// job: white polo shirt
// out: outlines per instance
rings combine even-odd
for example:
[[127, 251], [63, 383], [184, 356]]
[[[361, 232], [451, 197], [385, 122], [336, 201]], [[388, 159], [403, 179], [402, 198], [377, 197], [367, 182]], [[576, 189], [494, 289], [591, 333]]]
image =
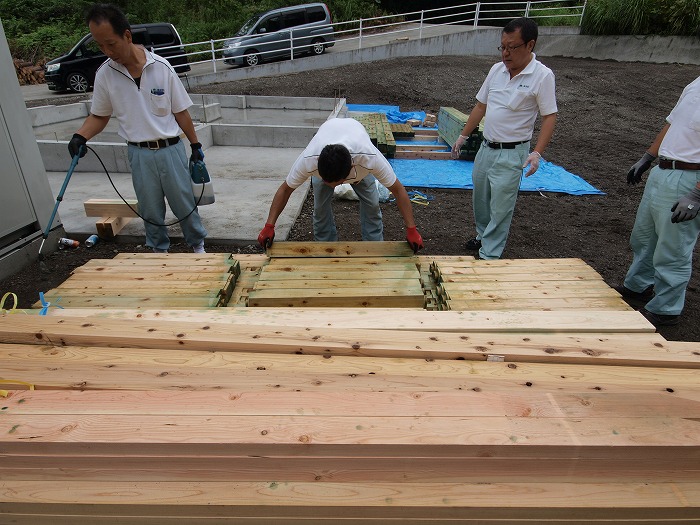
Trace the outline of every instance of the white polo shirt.
[[554, 73], [537, 59], [534, 53], [532, 59], [524, 69], [512, 79], [503, 62], [496, 63], [491, 69], [476, 97], [478, 101], [486, 105], [486, 110], [483, 135], [487, 140], [495, 142], [514, 142], [531, 140], [538, 111], [543, 117], [557, 112]]
[[671, 125], [663, 139], [659, 149], [659, 156], [690, 163], [700, 163], [700, 76], [685, 87], [678, 101], [666, 120]]
[[324, 147], [330, 144], [343, 144], [351, 154], [353, 165], [348, 178], [345, 182], [352, 184], [358, 182], [371, 173], [384, 187], [390, 187], [396, 182], [397, 178], [390, 164], [378, 149], [373, 145], [367, 132], [362, 124], [351, 118], [333, 118], [321, 125], [315, 135], [293, 165], [286, 179], [287, 185], [294, 189], [304, 183], [309, 177], [314, 176], [320, 177], [318, 171], [318, 157]]
[[96, 74], [91, 109], [91, 113], [97, 116], [115, 116], [119, 124], [119, 135], [128, 141], [137, 142], [168, 138], [178, 136], [181, 131], [174, 117], [174, 113], [180, 112], [190, 107], [192, 102], [184, 87], [170, 64], [163, 58], [144, 49], [146, 62], [143, 68], [139, 87], [124, 66], [110, 59], [101, 65]]

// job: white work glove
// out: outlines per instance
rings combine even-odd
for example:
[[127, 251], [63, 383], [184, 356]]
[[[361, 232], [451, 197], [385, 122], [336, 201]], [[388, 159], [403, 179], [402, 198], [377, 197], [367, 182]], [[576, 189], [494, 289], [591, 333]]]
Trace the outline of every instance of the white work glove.
[[681, 197], [673, 206], [671, 210], [673, 213], [671, 220], [672, 223], [677, 223], [692, 220], [697, 216], [700, 209], [700, 188], [695, 187], [687, 194]]
[[469, 137], [464, 135], [460, 135], [458, 139], [456, 141], [452, 149], [452, 157], [455, 158], [459, 157], [461, 149], [464, 145], [468, 139]]
[[528, 177], [535, 173], [538, 170], [541, 157], [540, 153], [536, 151], [531, 152], [523, 165], [523, 169], [529, 165], [530, 165], [530, 169], [526, 172], [525, 177]]

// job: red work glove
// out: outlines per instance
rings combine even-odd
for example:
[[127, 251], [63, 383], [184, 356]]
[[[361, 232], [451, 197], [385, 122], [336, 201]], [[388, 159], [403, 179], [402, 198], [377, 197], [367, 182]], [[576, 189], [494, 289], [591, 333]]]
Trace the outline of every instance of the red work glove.
[[407, 228], [407, 232], [406, 239], [410, 247], [413, 249], [414, 253], [418, 253], [418, 250], [423, 249], [423, 240], [416, 227], [415, 226]]
[[275, 233], [275, 229], [274, 224], [266, 223], [264, 227], [260, 233], [258, 237], [258, 244], [265, 249], [272, 245], [274, 239]]

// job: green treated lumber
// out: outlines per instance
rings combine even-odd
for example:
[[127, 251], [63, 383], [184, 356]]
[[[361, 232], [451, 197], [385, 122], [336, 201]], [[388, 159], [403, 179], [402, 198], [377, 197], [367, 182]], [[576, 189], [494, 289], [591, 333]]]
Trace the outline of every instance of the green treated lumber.
[[387, 241], [377, 242], [354, 241], [350, 242], [275, 242], [266, 252], [271, 257], [366, 257], [377, 256], [410, 257], [415, 256], [408, 243], [401, 241]]

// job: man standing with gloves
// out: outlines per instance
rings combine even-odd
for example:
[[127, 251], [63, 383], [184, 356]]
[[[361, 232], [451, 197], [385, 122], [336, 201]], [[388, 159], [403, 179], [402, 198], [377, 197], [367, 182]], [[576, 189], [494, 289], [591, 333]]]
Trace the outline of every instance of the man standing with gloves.
[[423, 248], [423, 241], [415, 225], [410, 198], [387, 160], [372, 143], [363, 125], [352, 118], [333, 118], [322, 124], [315, 135], [293, 165], [286, 179], [280, 186], [273, 199], [265, 226], [258, 236], [258, 242], [263, 247], [271, 246], [275, 233], [274, 229], [277, 219], [285, 207], [293, 191], [311, 177], [314, 196], [313, 227], [315, 241], [337, 241], [338, 237], [331, 206], [335, 186], [344, 183], [349, 183], [359, 199], [362, 239], [368, 241], [383, 241], [383, 225], [376, 180], [392, 192], [406, 227], [406, 240], [415, 252]]
[[700, 76], [684, 89], [676, 105], [667, 118], [667, 122], [640, 160], [632, 166], [627, 175], [628, 184], [635, 184], [641, 181], [642, 175], [658, 157], [658, 165], [651, 170], [638, 209], [630, 240], [633, 256], [633, 260], [622, 285], [616, 288], [631, 305], [645, 307], [640, 311], [656, 327], [678, 324], [684, 306], [686, 289], [691, 276], [693, 251], [700, 231], [700, 220], [697, 216], [700, 208], [700, 82]]
[[[484, 141], [476, 156], [473, 169], [473, 206], [477, 236], [466, 243], [466, 250], [477, 251], [480, 259], [499, 259], [504, 251], [517, 199], [523, 168], [529, 165], [526, 177], [536, 173], [541, 158], [553, 135], [557, 112], [554, 75], [551, 70], [538, 61], [533, 51], [538, 37], [537, 23], [528, 18], [518, 18], [509, 22], [503, 29], [499, 50], [503, 60], [492, 67], [476, 97], [477, 102], [453, 148], [453, 156], [457, 156], [468, 137], [484, 118]], [[530, 153], [531, 138], [538, 113], [543, 117], [537, 142]]]
[[130, 26], [125, 16], [118, 7], [108, 4], [95, 4], [88, 11], [87, 20], [93, 39], [109, 59], [101, 65], [96, 74], [90, 115], [70, 141], [68, 147], [71, 157], [80, 152], [84, 157], [87, 141], [103, 131], [113, 113], [119, 124], [119, 135], [128, 142], [128, 156], [140, 214], [144, 220], [146, 235], [146, 245], [158, 253], [167, 253], [170, 243], [165, 224], [165, 198], [179, 221], [185, 240], [195, 253], [204, 253], [204, 239], [207, 233], [201, 222], [192, 189], [186, 152], [179, 136], [181, 129], [191, 143], [191, 161], [203, 160], [202, 147], [198, 140], [188, 109], [193, 104], [171, 65], [164, 59], [133, 43]]

